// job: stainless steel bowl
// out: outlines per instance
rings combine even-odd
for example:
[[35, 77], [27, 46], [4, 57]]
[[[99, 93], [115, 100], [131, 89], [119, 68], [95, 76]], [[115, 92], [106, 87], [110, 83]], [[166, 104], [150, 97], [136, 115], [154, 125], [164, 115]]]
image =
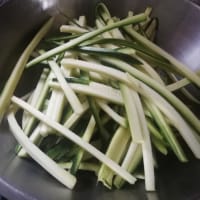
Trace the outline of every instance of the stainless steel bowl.
[[[72, 200], [86, 199], [90, 200], [105, 199], [125, 200], [134, 199], [139, 200], [148, 199], [152, 200], [156, 199], [167, 200], [195, 200], [200, 199], [200, 192], [199, 188], [200, 182], [200, 162], [192, 159], [191, 163], [181, 164], [172, 157], [164, 158], [160, 158], [160, 168], [156, 171], [157, 179], [157, 192], [151, 193], [145, 192], [143, 181], [139, 181], [135, 186], [127, 186], [121, 190], [113, 190], [109, 191], [100, 185], [97, 185], [94, 176], [90, 174], [80, 174], [80, 181], [74, 191], [70, 191], [61, 185], [36, 164], [29, 160], [22, 160], [15, 156], [14, 149], [16, 142], [10, 133], [5, 120], [0, 127], [0, 194], [10, 199], [29, 200], [37, 199], [40, 200], [52, 200], [56, 199], [63, 200]], [[0, 57], [0, 84], [1, 88], [6, 80], [14, 64], [27, 43], [44, 21], [52, 15], [57, 15], [61, 11], [67, 13], [68, 16], [73, 17], [83, 14], [89, 18], [92, 24], [93, 9], [97, 1], [85, 0], [75, 0], [71, 1], [67, 0], [25, 0], [27, 1], [14, 0], [0, 1], [0, 44], [1, 48]], [[154, 9], [153, 14], [158, 17], [160, 23], [157, 40], [158, 45], [166, 50], [184, 63], [193, 70], [200, 69], [200, 27], [199, 23], [200, 15], [200, 8], [197, 1], [181, 0], [170, 0], [166, 1], [154, 0], [130, 0], [118, 1], [104, 0], [113, 15], [124, 17], [129, 9], [136, 12], [143, 11], [147, 5], [151, 5]], [[56, 22], [60, 23], [62, 20], [61, 15]], [[28, 82], [30, 85], [30, 74], [28, 74]], [[194, 109], [199, 110], [198, 105]]]

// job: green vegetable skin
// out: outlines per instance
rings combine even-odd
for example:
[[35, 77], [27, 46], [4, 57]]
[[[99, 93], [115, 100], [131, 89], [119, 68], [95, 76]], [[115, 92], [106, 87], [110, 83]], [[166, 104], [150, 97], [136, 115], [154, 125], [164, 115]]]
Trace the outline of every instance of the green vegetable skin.
[[[187, 154], [183, 151], [187, 144], [196, 159], [200, 159], [200, 144], [199, 140], [200, 126], [199, 120], [184, 103], [175, 96], [172, 92], [190, 83], [200, 86], [200, 79], [198, 75], [190, 70], [151, 41], [155, 38], [158, 20], [151, 17], [152, 8], [147, 8], [144, 13], [134, 15], [130, 11], [127, 18], [121, 20], [112, 16], [106, 6], [101, 3], [96, 6], [95, 27], [87, 26], [86, 18], [82, 16], [69, 22], [69, 24], [61, 26], [62, 35], [44, 39], [34, 52], [41, 55], [27, 62], [28, 58], [37, 44], [38, 40], [46, 33], [53, 19], [44, 25], [36, 36], [37, 40], [33, 40], [24, 52], [14, 70], [21, 72], [15, 81], [12, 74], [0, 98], [0, 114], [3, 115], [5, 111], [2, 107], [6, 104], [5, 100], [9, 99], [11, 103], [8, 110], [8, 121], [12, 131], [21, 146], [18, 150], [18, 155], [22, 157], [30, 156], [60, 182], [71, 189], [76, 185], [76, 175], [79, 170], [86, 170], [93, 171], [99, 181], [109, 188], [122, 188], [126, 182], [134, 184], [137, 179], [135, 175], [139, 169], [144, 172], [146, 191], [155, 191], [154, 156], [154, 149], [167, 156], [169, 152], [174, 153], [181, 162], [188, 162]], [[23, 98], [12, 96], [24, 67], [36, 67], [41, 61], [45, 67], [35, 89]], [[169, 74], [182, 76], [183, 80], [175, 82], [164, 79], [159, 75], [158, 70]], [[15, 114], [19, 109], [23, 109], [21, 128], [15, 119]], [[190, 95], [190, 99], [198, 103], [199, 101]], [[185, 141], [184, 145], [179, 141], [180, 137]]]

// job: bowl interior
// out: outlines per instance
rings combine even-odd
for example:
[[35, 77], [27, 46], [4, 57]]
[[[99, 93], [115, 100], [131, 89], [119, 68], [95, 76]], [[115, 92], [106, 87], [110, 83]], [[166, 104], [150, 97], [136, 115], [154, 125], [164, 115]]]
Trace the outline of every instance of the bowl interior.
[[[200, 195], [198, 186], [200, 183], [200, 165], [199, 161], [193, 161], [190, 163], [182, 165], [173, 158], [164, 159], [161, 169], [157, 170], [157, 192], [153, 193], [146, 193], [144, 189], [144, 185], [143, 181], [139, 181], [134, 187], [128, 186], [120, 191], [109, 191], [100, 185], [96, 186], [95, 178], [90, 174], [80, 174], [80, 182], [74, 191], [70, 191], [62, 186], [58, 183], [36, 164], [26, 160], [22, 160], [15, 156], [14, 149], [16, 142], [8, 129], [7, 122], [5, 120], [0, 127], [0, 158], [1, 162], [0, 169], [0, 193], [10, 199], [47, 199], [52, 200], [56, 198], [61, 200], [68, 199], [113, 199], [117, 200], [124, 199], [158, 199], [165, 200], [172, 199], [176, 200], [197, 199]], [[25, 1], [11, 0], [0, 6], [0, 23], [1, 27], [0, 36], [0, 45], [3, 49], [0, 54], [0, 84], [1, 90], [14, 64], [27, 43], [44, 21], [52, 15], [58, 15], [56, 27], [66, 19], [61, 13], [66, 13], [70, 17], [75, 17], [81, 15], [86, 15], [91, 23], [93, 22], [94, 8], [97, 1], [85, 0], [75, 0], [71, 1], [61, 0], [29, 0]], [[156, 40], [157, 44], [179, 59], [193, 70], [200, 69], [200, 28], [199, 24], [200, 14], [200, 8], [189, 1], [177, 0], [159, 1], [161, 0], [130, 0], [118, 1], [104, 0], [112, 14], [121, 17], [125, 17], [128, 11], [141, 12], [149, 5], [153, 7], [153, 15], [159, 17], [159, 28]], [[28, 88], [31, 81], [33, 72], [32, 71], [27, 74], [27, 81]]]

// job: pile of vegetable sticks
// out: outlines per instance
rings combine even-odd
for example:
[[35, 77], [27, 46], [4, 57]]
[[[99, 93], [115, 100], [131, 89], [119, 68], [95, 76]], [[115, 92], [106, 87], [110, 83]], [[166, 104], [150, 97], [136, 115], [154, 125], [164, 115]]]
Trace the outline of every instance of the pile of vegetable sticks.
[[[30, 156], [59, 181], [72, 190], [76, 183], [76, 175], [79, 170], [87, 170], [92, 171], [96, 174], [98, 181], [102, 182], [108, 188], [121, 188], [125, 182], [132, 184], [139, 178], [138, 169], [144, 170], [145, 187], [147, 191], [155, 191], [155, 176], [154, 171], [155, 163], [154, 149], [165, 155], [172, 151], [182, 163], [188, 161], [184, 148], [188, 147], [196, 158], [200, 159], [200, 142], [199, 138], [200, 128], [199, 120], [185, 104], [174, 94], [175, 90], [182, 89], [189, 84], [194, 84], [199, 87], [200, 83], [199, 73], [193, 72], [166, 52], [153, 43], [158, 26], [158, 19], [151, 16], [152, 10], [149, 6], [142, 14], [135, 14], [130, 11], [125, 19], [120, 19], [116, 17], [112, 17], [108, 9], [103, 3], [99, 3], [96, 8], [95, 27], [88, 26], [84, 15], [60, 27], [60, 36], [42, 39], [50, 28], [53, 22], [53, 18], [48, 21], [39, 31], [24, 51], [5, 86], [0, 98], [0, 114], [1, 118], [6, 114], [13, 134], [20, 144], [17, 148], [17, 154], [22, 157]], [[43, 67], [42, 72], [36, 86], [32, 91], [21, 98], [12, 95], [24, 71], [31, 67]], [[184, 90], [186, 95], [197, 104], [199, 100], [192, 96], [188, 91]], [[17, 121], [15, 114], [22, 111], [22, 117], [21, 122]], [[179, 81], [177, 77], [183, 78]], [[164, 78], [161, 74], [166, 74]]]

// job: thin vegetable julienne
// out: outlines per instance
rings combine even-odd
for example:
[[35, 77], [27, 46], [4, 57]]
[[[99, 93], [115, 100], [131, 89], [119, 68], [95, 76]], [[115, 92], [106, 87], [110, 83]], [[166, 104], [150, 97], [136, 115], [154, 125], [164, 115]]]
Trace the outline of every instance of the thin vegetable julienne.
[[18, 141], [34, 160], [36, 161], [53, 176], [61, 182], [61, 183], [70, 188], [73, 188], [76, 182], [76, 178], [72, 175], [60, 167], [52, 160], [45, 154], [36, 146], [32, 143], [30, 142], [28, 138], [23, 132], [18, 124], [16, 119], [15, 118], [13, 110], [12, 112], [11, 110], [8, 116], [8, 121], [15, 137]]
[[[46, 79], [44, 85], [45, 92], [41, 92], [42, 96], [38, 98], [35, 108], [25, 102], [14, 96], [12, 98], [13, 103], [11, 108], [15, 108], [16, 104], [30, 114], [23, 117], [23, 126], [25, 134], [33, 132], [27, 143], [39, 139], [38, 147], [44, 151], [48, 161], [49, 157], [74, 174], [81, 169], [94, 171], [100, 181], [106, 186], [110, 188], [114, 187], [121, 188], [125, 182], [134, 183], [136, 179], [132, 175], [136, 170], [142, 168], [145, 176], [145, 187], [147, 191], [155, 190], [154, 161], [152, 147], [166, 155], [170, 148], [169, 143], [180, 160], [186, 160], [181, 150], [185, 148], [172, 137], [175, 127], [176, 133], [181, 135], [196, 158], [200, 158], [200, 144], [198, 139], [199, 121], [185, 105], [167, 89], [168, 82], [159, 73], [166, 72], [164, 67], [170, 66], [170, 73], [178, 71], [183, 74], [188, 71], [184, 69], [180, 70], [180, 64], [177, 68], [169, 57], [158, 52], [147, 43], [145, 38], [154, 38], [156, 32], [157, 20], [150, 16], [152, 9], [148, 7], [143, 14], [133, 16], [131, 12], [126, 19], [122, 20], [111, 16], [106, 6], [101, 3], [97, 5], [96, 26], [92, 27], [87, 26], [85, 17], [81, 16], [78, 20], [74, 19], [62, 27], [66, 28], [66, 36], [50, 39], [40, 46], [35, 55], [38, 53], [42, 55], [30, 61], [27, 65], [29, 67], [41, 61], [46, 67], [50, 62], [50, 74]], [[14, 129], [15, 119], [9, 116], [8, 120], [12, 119], [10, 125], [15, 136], [19, 136], [20, 143], [24, 145], [27, 140], [27, 136], [19, 135], [19, 127]], [[63, 107], [57, 98], [50, 98], [51, 91], [58, 91], [65, 100]], [[102, 126], [109, 135], [105, 144], [104, 140], [99, 133]], [[137, 38], [130, 37], [132, 30], [142, 35], [143, 41]], [[59, 176], [61, 169], [51, 171], [59, 181], [64, 181]], [[33, 150], [29, 147], [25, 146], [31, 156], [37, 147], [31, 143]], [[133, 134], [141, 144], [135, 143], [131, 137], [130, 126]], [[45, 131], [45, 137], [37, 137], [42, 134], [40, 126], [50, 131]], [[34, 154], [34, 159], [38, 161], [45, 156], [39, 157]], [[71, 188], [70, 182], [65, 182], [65, 185]], [[129, 34], [121, 29], [122, 28], [130, 30]], [[117, 163], [108, 158], [108, 153]], [[84, 32], [80, 34], [74, 34], [74, 31]], [[193, 77], [193, 72], [190, 72], [188, 77]], [[157, 71], [157, 65], [163, 66]], [[133, 110], [136, 115], [129, 115]], [[144, 102], [148, 102], [149, 106], [145, 106]], [[95, 104], [89, 104], [87, 99]], [[60, 116], [58, 121], [54, 116]], [[46, 163], [45, 158], [41, 163]], [[143, 161], [143, 166], [139, 164]]]
[[44, 37], [51, 27], [54, 19], [52, 18], [46, 22], [34, 37], [24, 51], [17, 62], [8, 80], [7, 81], [5, 86], [1, 94], [0, 99], [0, 121], [1, 121], [5, 112], [9, 105], [10, 101], [11, 98], [19, 82], [25, 67], [30, 55], [31, 55], [32, 52], [39, 43], [43, 37]]
[[12, 102], [17, 105], [29, 112], [44, 123], [53, 128], [72, 141], [87, 151], [102, 162], [109, 166], [109, 167], [119, 175], [121, 176], [130, 183], [132, 184], [135, 182], [135, 178], [129, 173], [127, 172], [122, 168], [114, 162], [99, 151], [94, 147], [88, 143], [84, 141], [78, 136], [68, 129], [67, 129], [58, 123], [51, 120], [43, 114], [34, 108], [30, 106], [25, 102], [18, 98], [14, 96], [12, 98]]
[[144, 13], [133, 16], [127, 19], [122, 20], [113, 24], [109, 25], [106, 26], [101, 29], [98, 29], [91, 32], [87, 33], [64, 44], [49, 51], [41, 55], [29, 62], [29, 63], [25, 66], [30, 67], [42, 61], [69, 49], [83, 42], [99, 35], [102, 33], [115, 28], [117, 27], [126, 26], [126, 25], [131, 24], [137, 23], [146, 19], [146, 14]]

